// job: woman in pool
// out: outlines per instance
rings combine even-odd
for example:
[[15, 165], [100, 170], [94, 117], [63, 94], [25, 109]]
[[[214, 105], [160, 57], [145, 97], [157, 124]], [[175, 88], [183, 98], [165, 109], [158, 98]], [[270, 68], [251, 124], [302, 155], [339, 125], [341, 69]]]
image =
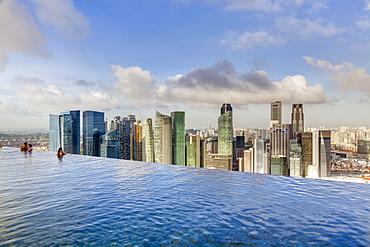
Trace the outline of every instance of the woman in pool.
[[57, 150], [59, 151], [56, 153], [57, 157], [61, 160], [66, 153], [64, 152], [63, 151], [61, 147]]

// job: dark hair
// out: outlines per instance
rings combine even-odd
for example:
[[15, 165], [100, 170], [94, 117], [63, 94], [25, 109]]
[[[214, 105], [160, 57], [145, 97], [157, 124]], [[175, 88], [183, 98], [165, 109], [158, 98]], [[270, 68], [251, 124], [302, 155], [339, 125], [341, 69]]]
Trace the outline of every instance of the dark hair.
[[32, 147], [32, 144], [29, 144], [29, 147]]
[[61, 146], [58, 150], [58, 154], [61, 150], [62, 152], [62, 150]]

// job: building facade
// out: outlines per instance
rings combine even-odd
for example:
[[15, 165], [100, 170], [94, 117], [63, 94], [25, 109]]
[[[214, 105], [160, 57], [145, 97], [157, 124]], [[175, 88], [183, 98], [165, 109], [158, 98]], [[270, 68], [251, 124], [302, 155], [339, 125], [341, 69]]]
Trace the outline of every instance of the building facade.
[[83, 129], [82, 152], [84, 155], [95, 156], [100, 156], [100, 140], [101, 136], [105, 134], [105, 130], [106, 130], [104, 114], [103, 112], [93, 111], [83, 111]]
[[185, 152], [185, 112], [181, 111], [176, 111], [171, 113], [172, 122], [173, 136], [173, 162], [171, 162], [175, 165], [179, 165], [184, 166], [186, 165]]
[[224, 104], [221, 108], [221, 114], [218, 119], [218, 152], [219, 154], [223, 154], [232, 155], [233, 153], [233, 121], [232, 108], [230, 104]]

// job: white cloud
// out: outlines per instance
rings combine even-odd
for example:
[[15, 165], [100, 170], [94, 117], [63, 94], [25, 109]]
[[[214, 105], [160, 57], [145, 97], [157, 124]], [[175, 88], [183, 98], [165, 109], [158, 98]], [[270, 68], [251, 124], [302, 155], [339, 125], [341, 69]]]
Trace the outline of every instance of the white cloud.
[[0, 41], [0, 69], [4, 69], [6, 58], [9, 53], [24, 53], [31, 56], [49, 56], [48, 52], [45, 48], [45, 38], [39, 29], [33, 17], [26, 7], [15, 0], [2, 0], [0, 3], [0, 32], [1, 36]]
[[294, 18], [296, 17], [281, 17], [277, 18], [275, 24], [278, 29], [284, 31], [290, 35], [296, 35], [302, 39], [306, 39], [313, 38], [318, 36], [325, 37], [332, 37], [339, 34], [344, 32], [345, 30], [336, 26], [335, 24], [319, 19], [313, 21], [306, 18], [305, 20]]
[[234, 49], [238, 50], [243, 49], [252, 49], [256, 47], [260, 47], [277, 46], [282, 44], [286, 41], [283, 38], [271, 35], [263, 31], [251, 33], [252, 32], [246, 32], [242, 34], [233, 31], [229, 31], [227, 34], [228, 38], [221, 41], [222, 44], [229, 45]]
[[39, 7], [37, 11], [38, 17], [43, 24], [52, 26], [58, 34], [69, 38], [73, 40], [80, 40], [84, 39], [89, 36], [91, 32], [89, 22], [83, 14], [82, 14], [75, 8], [72, 0], [31, 0]]
[[357, 68], [351, 63], [347, 62], [343, 62], [339, 65], [332, 65], [330, 62], [322, 60], [318, 60], [311, 57], [303, 57], [309, 65], [321, 68], [327, 72], [331, 81], [339, 83], [339, 86], [335, 89], [342, 91], [348, 91], [352, 90], [366, 93], [370, 95], [370, 75], [366, 73], [366, 69], [362, 68]]
[[359, 27], [363, 29], [370, 29], [370, 20], [368, 19], [362, 19], [364, 20], [359, 20], [354, 23]]
[[62, 109], [82, 109], [107, 110], [120, 107], [122, 104], [118, 97], [109, 95], [101, 92], [95, 91], [80, 93], [66, 93], [55, 84], [48, 84], [36, 78], [30, 78], [18, 83], [22, 84], [17, 91], [17, 98], [20, 102], [24, 102], [23, 106], [30, 113], [52, 112], [59, 111]]
[[131, 102], [133, 106], [139, 107], [146, 106], [148, 102], [147, 99], [151, 97], [151, 94], [155, 85], [154, 80], [149, 71], [142, 70], [140, 67], [132, 67], [124, 68], [119, 65], [113, 65], [111, 66], [114, 71], [114, 75], [117, 79], [113, 86], [113, 88], [117, 93], [121, 95], [127, 100]]
[[302, 0], [206, 0], [207, 2], [212, 3], [220, 3], [224, 5], [225, 5], [225, 10], [233, 11], [238, 10], [256, 10], [268, 12], [276, 12], [284, 10], [285, 7], [297, 6], [301, 6], [302, 5], [304, 1]]
[[370, 0], [365, 0], [365, 10], [370, 10]]
[[265, 71], [260, 70], [245, 74], [239, 74], [234, 69], [234, 65], [227, 61], [222, 61], [217, 63], [210, 67], [203, 68], [199, 67], [191, 70], [188, 74], [171, 78], [164, 83], [155, 93], [157, 99], [160, 99], [165, 102], [174, 102], [196, 106], [202, 105], [215, 106], [223, 102], [230, 102], [236, 105], [244, 105], [252, 103], [259, 104], [264, 104], [279, 99], [287, 103], [297, 102], [308, 103], [323, 103], [329, 101], [321, 85], [310, 86], [303, 75], [299, 75], [286, 77], [281, 81], [272, 82]]

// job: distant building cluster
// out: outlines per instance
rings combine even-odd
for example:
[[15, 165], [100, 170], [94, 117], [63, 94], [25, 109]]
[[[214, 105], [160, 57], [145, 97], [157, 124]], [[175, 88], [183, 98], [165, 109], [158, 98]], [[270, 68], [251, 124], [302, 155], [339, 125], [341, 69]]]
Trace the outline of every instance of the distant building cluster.
[[[323, 128], [305, 132], [304, 121], [303, 104], [292, 104], [291, 123], [282, 123], [282, 101], [271, 102], [270, 129], [242, 130], [233, 129], [233, 110], [231, 104], [226, 103], [222, 105], [217, 129], [207, 128], [200, 130], [185, 130], [185, 111], [174, 111], [169, 115], [165, 115], [157, 111], [154, 120], [149, 118], [144, 121], [137, 119], [134, 114], [126, 117], [116, 116], [110, 121], [104, 118], [104, 112], [92, 111], [83, 111], [81, 116], [79, 110], [68, 111], [55, 115], [49, 114], [49, 150], [56, 152], [60, 146], [67, 153], [139, 161], [187, 166], [270, 174], [314, 178], [327, 177], [331, 175], [331, 146], [340, 145], [341, 141], [351, 141], [360, 155], [370, 158], [370, 133], [366, 130], [360, 130], [355, 133], [341, 130], [332, 132]], [[333, 139], [338, 142], [333, 144]]]

